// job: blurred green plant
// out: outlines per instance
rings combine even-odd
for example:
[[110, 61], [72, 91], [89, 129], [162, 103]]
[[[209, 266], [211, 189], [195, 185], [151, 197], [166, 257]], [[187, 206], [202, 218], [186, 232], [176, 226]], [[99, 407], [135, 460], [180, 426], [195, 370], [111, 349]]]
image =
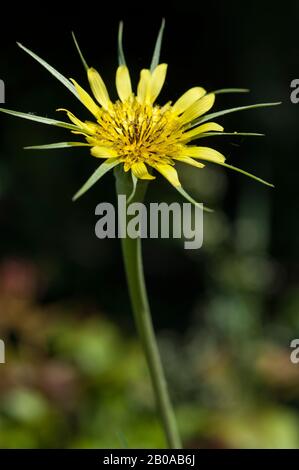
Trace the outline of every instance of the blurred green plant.
[[[42, 306], [36, 299], [36, 279], [39, 274], [32, 264], [19, 260], [6, 261], [0, 268], [0, 310], [6, 314], [0, 316], [0, 336], [7, 338], [7, 363], [1, 366], [0, 397], [0, 448], [75, 448], [164, 447], [164, 437], [153, 409], [153, 396], [145, 372], [143, 356], [136, 338], [126, 334], [104, 314], [90, 308], [82, 318], [82, 306], [64, 303], [53, 303]], [[290, 363], [288, 350], [282, 345], [289, 333], [294, 302], [285, 303], [285, 317], [262, 322], [263, 308], [256, 309], [266, 294], [265, 287], [252, 286], [250, 278], [234, 278], [225, 298], [221, 292], [223, 270], [219, 268], [213, 275], [213, 294], [210, 300], [208, 292], [204, 302], [195, 307], [193, 324], [182, 336], [160, 332], [159, 342], [169, 383], [173, 391], [182, 437], [186, 447], [251, 448], [297, 448], [299, 444], [299, 376], [296, 367]], [[225, 249], [218, 259], [226, 265], [228, 261]], [[268, 269], [273, 271], [274, 267], [268, 259]], [[230, 258], [232, 267], [235, 262], [231, 252]], [[223, 251], [223, 242], [218, 245], [218, 250]], [[204, 311], [204, 318], [196, 315]], [[269, 333], [264, 334], [265, 324]], [[256, 267], [262, 259], [260, 254]], [[200, 320], [200, 328], [195, 327]]]

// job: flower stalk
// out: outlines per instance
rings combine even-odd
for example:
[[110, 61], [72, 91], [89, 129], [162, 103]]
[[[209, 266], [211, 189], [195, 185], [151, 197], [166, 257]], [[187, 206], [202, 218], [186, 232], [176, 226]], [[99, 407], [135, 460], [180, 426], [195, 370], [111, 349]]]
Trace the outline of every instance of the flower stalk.
[[[144, 276], [142, 257], [141, 237], [134, 239], [127, 236], [122, 239], [122, 250], [129, 292], [136, 326], [146, 359], [151, 381], [157, 407], [163, 427], [168, 447], [172, 449], [179, 449], [182, 447], [180, 438], [172, 405], [170, 399], [166, 380], [154, 330], [152, 320], [147, 294]], [[116, 183], [116, 190], [118, 195], [125, 195], [129, 197], [132, 190], [129, 175], [124, 173], [120, 168], [115, 169]], [[136, 188], [135, 194], [131, 198], [131, 202], [142, 202], [146, 191], [147, 182], [139, 182]]]

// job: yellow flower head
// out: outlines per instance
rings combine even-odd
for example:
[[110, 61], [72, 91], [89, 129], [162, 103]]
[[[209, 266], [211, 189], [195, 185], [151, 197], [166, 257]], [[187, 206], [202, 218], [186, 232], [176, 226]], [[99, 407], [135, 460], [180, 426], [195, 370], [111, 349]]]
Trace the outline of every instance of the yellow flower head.
[[248, 90], [238, 89], [226, 89], [208, 93], [203, 87], [192, 87], [173, 103], [170, 101], [162, 105], [156, 103], [166, 78], [167, 64], [159, 62], [159, 57], [164, 23], [162, 23], [150, 69], [141, 70], [136, 93], [132, 90], [130, 74], [125, 62], [122, 46], [122, 24], [119, 36], [119, 66], [116, 72], [116, 87], [119, 99], [112, 103], [102, 77], [95, 69], [87, 66], [75, 38], [74, 39], [85, 68], [93, 97], [73, 79], [67, 79], [46, 62], [24, 46], [19, 46], [45, 67], [76, 96], [92, 115], [92, 120], [82, 121], [69, 111], [63, 108], [72, 124], [64, 122], [9, 110], [0, 109], [4, 112], [28, 119], [69, 129], [72, 133], [84, 136], [84, 141], [58, 143], [27, 148], [45, 149], [75, 146], [89, 146], [91, 155], [104, 161], [82, 188], [74, 197], [76, 199], [85, 192], [108, 171], [118, 165], [122, 165], [125, 172], [131, 172], [134, 184], [138, 179], [154, 180], [158, 171], [188, 200], [194, 201], [182, 188], [175, 166], [177, 161], [199, 168], [204, 168], [204, 162], [213, 162], [234, 169], [268, 185], [266, 182], [246, 172], [225, 163], [225, 157], [217, 151], [209, 147], [194, 145], [193, 141], [209, 136], [222, 135], [262, 135], [250, 133], [224, 133], [222, 126], [210, 120], [230, 112], [257, 107], [274, 105], [279, 103], [265, 103], [220, 111], [210, 114], [206, 114], [214, 104], [216, 94], [226, 92], [243, 92]]
[[72, 132], [83, 134], [91, 149], [91, 153], [94, 157], [106, 159], [111, 163], [123, 165], [125, 171], [131, 171], [136, 178], [151, 180], [156, 177], [149, 172], [150, 167], [158, 171], [174, 186], [181, 186], [174, 165], [177, 160], [201, 168], [205, 165], [196, 160], [208, 160], [216, 162], [224, 162], [224, 157], [215, 150], [209, 148], [186, 145], [191, 141], [210, 131], [223, 131], [222, 127], [215, 123], [207, 123], [190, 129], [192, 122], [200, 117], [212, 107], [216, 96], [212, 93], [207, 94], [205, 90], [199, 87], [193, 88], [188, 91], [172, 105], [170, 101], [162, 107], [155, 103], [165, 81], [167, 64], [160, 64], [151, 72], [147, 68], [141, 71], [136, 95], [133, 93], [128, 68], [124, 65], [119, 66], [116, 73], [116, 88], [120, 99], [113, 103], [110, 99], [102, 78], [94, 68], [88, 68], [88, 77], [91, 89], [96, 101], [72, 79], [72, 81], [82, 102], [94, 117], [94, 121], [82, 122], [70, 112], [66, 111], [69, 118], [78, 129]]

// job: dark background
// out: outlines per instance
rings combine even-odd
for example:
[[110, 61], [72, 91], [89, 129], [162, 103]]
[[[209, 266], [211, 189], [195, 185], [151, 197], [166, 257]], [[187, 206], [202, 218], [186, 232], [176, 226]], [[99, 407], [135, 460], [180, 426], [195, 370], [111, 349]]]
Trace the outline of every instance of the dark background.
[[[299, 108], [290, 102], [290, 81], [298, 77], [299, 65], [297, 21], [299, 5], [293, 1], [284, 6], [255, 1], [243, 5], [239, 2], [193, 3], [172, 2], [171, 6], [129, 3], [123, 6], [100, 3], [41, 5], [35, 8], [15, 6], [5, 14], [0, 35], [0, 77], [6, 84], [6, 104], [8, 108], [50, 117], [60, 116], [54, 110], [63, 106], [81, 117], [88, 116], [66, 89], [15, 44], [18, 40], [63, 73], [87, 87], [87, 81], [70, 33], [73, 29], [88, 63], [99, 70], [113, 96], [116, 64], [118, 20], [124, 20], [124, 49], [135, 87], [141, 67], [148, 67], [162, 16], [167, 20], [160, 61], [169, 63], [167, 80], [159, 101], [175, 100], [188, 88], [199, 85], [211, 90], [228, 87], [250, 88], [251, 94], [217, 96], [215, 110], [261, 102], [282, 101], [281, 106], [228, 115], [217, 120], [229, 131], [261, 132], [267, 135], [262, 138], [224, 137], [209, 144], [226, 155], [229, 162], [274, 183], [276, 188], [272, 190], [242, 176], [211, 165], [204, 170], [182, 169], [181, 178], [189, 192], [215, 209], [215, 214], [205, 216], [204, 247], [198, 251], [186, 251], [178, 240], [147, 240], [144, 244], [145, 269], [155, 326], [158, 331], [168, 377], [186, 445], [217, 447], [299, 447], [299, 367], [290, 363], [290, 341], [299, 336], [298, 249], [298, 192], [297, 123]], [[98, 240], [94, 234], [94, 208], [100, 201], [115, 201], [114, 179], [111, 173], [76, 203], [71, 202], [72, 196], [98, 165], [87, 152], [79, 148], [44, 152], [22, 150], [23, 146], [68, 140], [68, 131], [3, 115], [0, 119], [0, 202], [1, 252], [0, 281], [2, 296], [0, 307], [0, 335], [7, 343], [7, 363], [1, 366], [0, 392], [3, 396], [0, 412], [0, 447], [49, 447], [57, 445], [57, 435], [61, 446], [120, 446], [113, 431], [106, 433], [107, 420], [113, 429], [121, 428], [129, 446], [164, 445], [151, 406], [151, 396], [143, 366], [136, 366], [140, 357], [130, 310], [118, 240]], [[101, 335], [106, 328], [118, 338], [101, 352], [106, 359], [122, 343], [121, 355], [102, 374], [98, 360], [97, 344], [107, 345]], [[178, 200], [178, 195], [161, 177], [149, 187], [148, 201]], [[137, 401], [133, 391], [140, 375], [129, 380], [130, 372], [118, 383], [120, 371], [130, 367], [144, 374]], [[80, 332], [85, 330], [86, 338], [83, 348], [87, 363], [76, 355]], [[71, 331], [70, 346], [66, 352], [60, 341]], [[33, 418], [22, 411], [26, 400], [31, 403]], [[136, 357], [126, 363], [130, 348], [137, 348]], [[133, 406], [127, 417], [123, 410], [129, 403]], [[105, 396], [117, 397], [107, 404]], [[42, 424], [48, 431], [40, 434]], [[142, 402], [145, 388], [148, 393]]]

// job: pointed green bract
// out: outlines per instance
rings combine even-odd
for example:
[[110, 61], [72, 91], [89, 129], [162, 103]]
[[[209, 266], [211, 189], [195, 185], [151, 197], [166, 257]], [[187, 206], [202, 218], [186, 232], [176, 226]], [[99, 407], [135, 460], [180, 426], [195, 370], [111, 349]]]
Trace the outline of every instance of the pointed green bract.
[[123, 39], [123, 21], [120, 21], [119, 25], [118, 36], [118, 62], [119, 66], [126, 65], [126, 62], [123, 49], [123, 43], [122, 45]]
[[222, 89], [219, 89], [211, 92], [211, 93], [216, 94], [234, 93], [249, 93], [250, 91], [249, 89], [237, 88], [226, 88]]
[[36, 60], [43, 66], [55, 77], [63, 84], [79, 99], [79, 97], [75, 88], [71, 81], [65, 77], [45, 61], [33, 52], [21, 44], [17, 42], [17, 45], [31, 56]]
[[[175, 186], [175, 188], [187, 201], [191, 203], [195, 206], [199, 208], [201, 208], [201, 205], [196, 201], [184, 190], [182, 186]], [[207, 212], [213, 212], [213, 210], [202, 205], [202, 209]], [[204, 203], [200, 203], [202, 204]]]
[[161, 25], [157, 38], [153, 55], [150, 68], [151, 72], [156, 68], [159, 63], [160, 57], [161, 47], [165, 25], [165, 20], [163, 17]]
[[127, 200], [127, 204], [131, 203], [135, 195], [138, 181], [138, 179], [131, 171], [132, 179], [132, 185], [133, 183], [132, 191], [130, 195]]
[[262, 179], [256, 176], [241, 169], [225, 163], [223, 162], [218, 162], [216, 163], [222, 166], [233, 170], [243, 174], [267, 186], [274, 188], [274, 185], [270, 183], [269, 183]]
[[86, 61], [82, 53], [77, 40], [75, 35], [73, 31], [72, 32], [72, 37], [74, 42], [79, 55], [83, 65], [86, 71], [87, 71], [89, 67], [88, 66]]
[[89, 147], [92, 145], [87, 143], [81, 142], [57, 142], [59, 143], [45, 144], [41, 145], [29, 146], [24, 147], [24, 149], [28, 150], [30, 149], [35, 150], [42, 150], [57, 149], [71, 147], [87, 146]]
[[265, 134], [258, 133], [244, 132], [206, 132], [208, 133], [203, 133], [199, 135], [196, 139], [195, 138], [191, 140], [196, 140], [202, 138], [206, 137], [223, 136], [255, 136], [259, 137], [261, 136], [265, 136]]
[[110, 158], [101, 164], [87, 181], [81, 188], [73, 197], [72, 200], [75, 201], [91, 188], [97, 181], [109, 171], [117, 165], [119, 164], [119, 162], [118, 158]]
[[63, 122], [48, 118], [39, 116], [33, 114], [20, 112], [3, 108], [0, 108], [0, 111], [4, 113], [18, 117], [29, 120], [45, 124], [57, 126], [57, 127], [61, 127], [72, 130], [78, 131], [79, 129], [78, 127], [72, 124]]
[[232, 108], [223, 110], [216, 112], [208, 114], [207, 114], [193, 122], [190, 128], [192, 128], [207, 121], [214, 119], [220, 116], [234, 112], [235, 112], [252, 109], [265, 107], [276, 106], [281, 104], [281, 102], [275, 102], [271, 103], [260, 103], [252, 105], [245, 106]]

